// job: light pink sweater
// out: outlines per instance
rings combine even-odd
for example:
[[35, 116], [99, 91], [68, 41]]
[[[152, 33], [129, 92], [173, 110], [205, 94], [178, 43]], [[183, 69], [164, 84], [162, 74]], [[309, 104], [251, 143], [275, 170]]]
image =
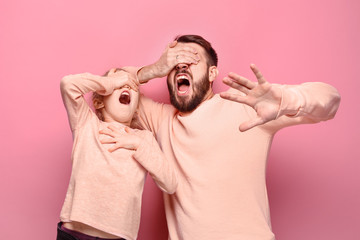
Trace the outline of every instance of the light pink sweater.
[[203, 103], [190, 114], [184, 117], [179, 115], [177, 110], [170, 105], [155, 102], [145, 97], [141, 97], [139, 114], [143, 126], [155, 133], [159, 144], [168, 160], [172, 161], [178, 172], [178, 187], [174, 195], [164, 195], [166, 214], [170, 240], [203, 240], [215, 239], [234, 240], [275, 240], [271, 227], [265, 178], [267, 157], [275, 133], [281, 128], [292, 125], [306, 123], [313, 123], [333, 118], [338, 108], [340, 97], [336, 89], [323, 83], [306, 83], [298, 86], [281, 86], [283, 95], [278, 119], [244, 132], [240, 132], [238, 128], [241, 123], [255, 116], [255, 111], [246, 105], [222, 99], [218, 94]]
[[116, 78], [106, 78], [86, 73], [85, 74], [71, 75], [64, 77], [61, 82], [61, 93], [67, 111], [74, 142], [72, 154], [72, 171], [67, 193], [60, 217], [63, 222], [77, 221], [111, 234], [130, 240], [136, 239], [139, 227], [142, 193], [147, 170], [160, 188], [167, 193], [173, 193], [177, 186], [177, 179], [172, 167], [165, 158], [151, 132], [145, 130], [136, 132], [143, 140], [136, 152], [124, 149], [120, 149], [111, 153], [107, 151], [111, 144], [101, 144], [99, 140], [99, 129], [105, 129], [110, 124], [121, 128], [125, 127], [121, 123], [115, 122], [108, 123], [99, 120], [95, 113], [90, 109], [83, 96], [86, 93], [94, 91], [105, 94], [110, 94], [114, 89], [119, 88]]

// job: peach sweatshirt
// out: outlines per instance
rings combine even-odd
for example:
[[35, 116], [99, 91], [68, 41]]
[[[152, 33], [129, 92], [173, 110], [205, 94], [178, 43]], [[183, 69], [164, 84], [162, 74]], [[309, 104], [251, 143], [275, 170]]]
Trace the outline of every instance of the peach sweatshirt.
[[[276, 239], [271, 229], [270, 217], [265, 178], [267, 158], [274, 135], [281, 128], [292, 125], [304, 123], [313, 123], [330, 119], [334, 117], [340, 101], [340, 97], [336, 89], [323, 83], [306, 83], [301, 85], [293, 86], [278, 85], [282, 90], [282, 100], [278, 118], [264, 125], [256, 127], [245, 132], [240, 132], [238, 128], [241, 123], [256, 115], [255, 111], [246, 105], [222, 99], [218, 94], [203, 103], [188, 116], [180, 116], [177, 110], [170, 105], [155, 102], [145, 97], [141, 97], [139, 114], [144, 127], [155, 133], [159, 144], [168, 160], [172, 161], [178, 173], [178, 187], [174, 195], [164, 195], [166, 214], [170, 240], [208, 240], [213, 239], [236, 240], [271, 240]], [[232, 89], [228, 91], [237, 91]]]
[[99, 140], [99, 130], [104, 129], [110, 124], [120, 128], [124, 128], [123, 124], [116, 122], [109, 123], [100, 121], [88, 105], [83, 96], [87, 92], [95, 91], [104, 94], [111, 94], [115, 88], [119, 88], [116, 78], [106, 78], [85, 73], [86, 74], [71, 75], [64, 77], [61, 82], [61, 93], [67, 111], [74, 142], [72, 154], [72, 172], [64, 204], [60, 216], [61, 221], [66, 222], [77, 221], [117, 236], [130, 240], [136, 239], [139, 227], [142, 193], [147, 170], [159, 187], [164, 191], [171, 194], [177, 189], [177, 179], [172, 167], [165, 158], [151, 132], [145, 130], [136, 132], [143, 140], [136, 152], [124, 149], [119, 149], [111, 153], [107, 150], [112, 144], [101, 144]]

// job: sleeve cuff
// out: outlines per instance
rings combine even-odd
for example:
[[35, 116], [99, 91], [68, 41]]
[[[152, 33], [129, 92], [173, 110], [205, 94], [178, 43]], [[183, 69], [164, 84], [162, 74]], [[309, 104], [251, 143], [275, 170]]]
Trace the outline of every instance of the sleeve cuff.
[[281, 116], [285, 115], [289, 117], [297, 117], [300, 113], [303, 105], [304, 99], [302, 95], [295, 89], [290, 89], [285, 86], [280, 86], [281, 92], [281, 101], [278, 113], [276, 117], [277, 120]]

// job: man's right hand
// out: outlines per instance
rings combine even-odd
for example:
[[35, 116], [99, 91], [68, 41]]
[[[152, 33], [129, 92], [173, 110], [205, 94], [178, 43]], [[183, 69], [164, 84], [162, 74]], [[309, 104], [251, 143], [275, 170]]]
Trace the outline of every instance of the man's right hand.
[[155, 78], [159, 78], [167, 76], [176, 65], [181, 63], [188, 64], [197, 64], [200, 59], [196, 50], [192, 48], [181, 43], [177, 43], [177, 41], [174, 41], [168, 45], [162, 54], [158, 61], [153, 64], [143, 67], [138, 73], [138, 78], [141, 84], [149, 80]]

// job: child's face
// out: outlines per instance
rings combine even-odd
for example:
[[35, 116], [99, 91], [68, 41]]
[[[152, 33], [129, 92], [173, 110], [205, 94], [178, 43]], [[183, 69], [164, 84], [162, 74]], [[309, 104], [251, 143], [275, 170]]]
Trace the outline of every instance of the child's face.
[[104, 96], [103, 100], [104, 106], [103, 111], [104, 121], [107, 122], [117, 121], [126, 125], [130, 125], [131, 121], [136, 110], [138, 106], [139, 96], [139, 92], [132, 89], [127, 85], [119, 89], [114, 90], [113, 93], [107, 96]]

